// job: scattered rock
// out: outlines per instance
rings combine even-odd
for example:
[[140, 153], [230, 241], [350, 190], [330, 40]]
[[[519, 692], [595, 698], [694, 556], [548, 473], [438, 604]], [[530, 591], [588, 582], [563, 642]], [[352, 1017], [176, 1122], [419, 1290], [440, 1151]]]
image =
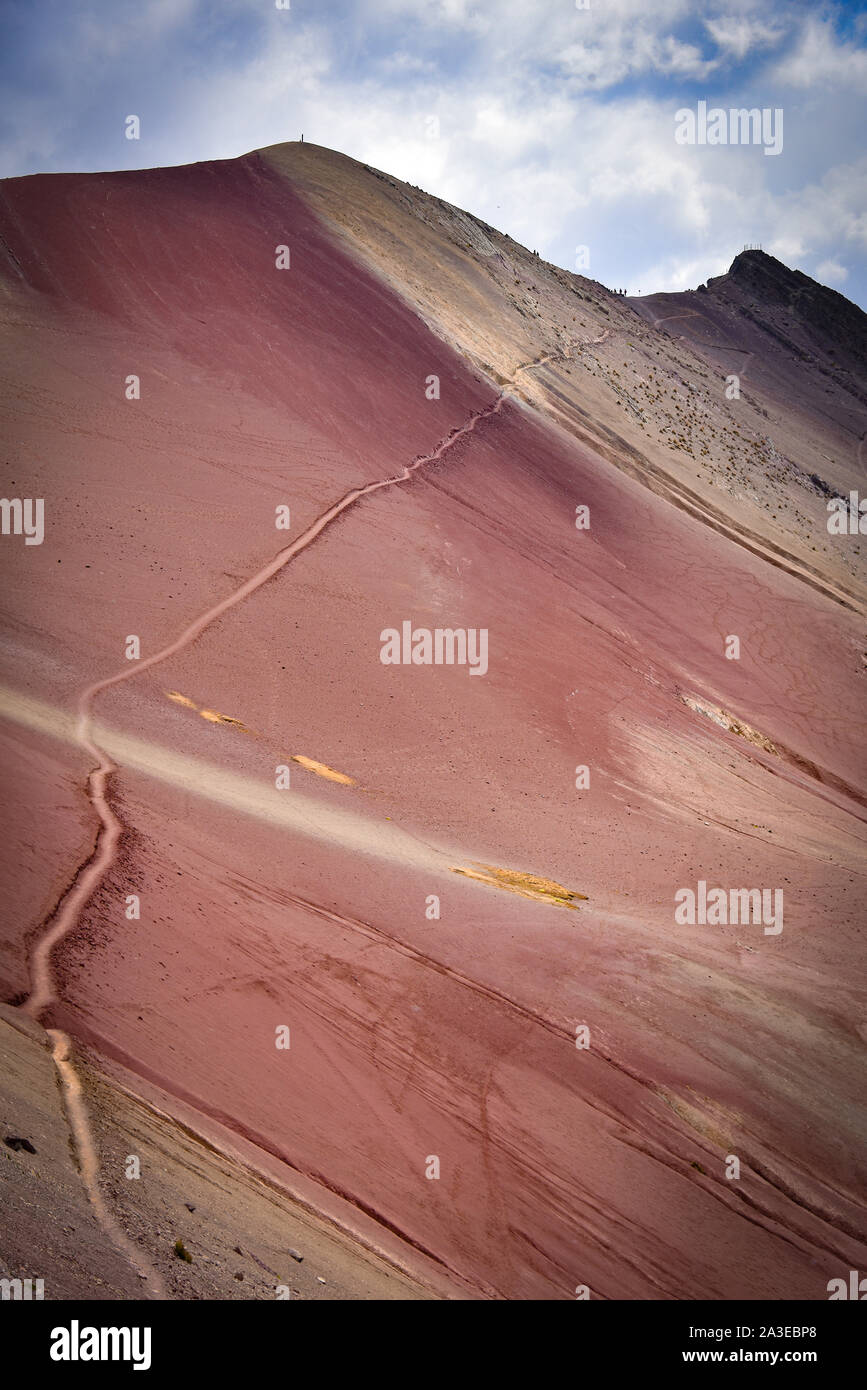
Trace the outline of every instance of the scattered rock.
[[288, 1251], [289, 1256], [298, 1262], [302, 1262], [304, 1258], [302, 1254], [295, 1249], [291, 1248]]
[[36, 1154], [36, 1149], [27, 1139], [17, 1136], [6, 1136], [4, 1140], [6, 1146], [15, 1151], [23, 1150], [31, 1154]]

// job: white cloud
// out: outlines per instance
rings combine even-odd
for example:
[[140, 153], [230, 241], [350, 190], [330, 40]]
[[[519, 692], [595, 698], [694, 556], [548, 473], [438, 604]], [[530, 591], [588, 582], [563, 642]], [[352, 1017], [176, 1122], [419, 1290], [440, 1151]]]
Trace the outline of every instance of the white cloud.
[[867, 51], [850, 42], [839, 40], [835, 34], [832, 21], [824, 18], [808, 17], [802, 27], [798, 41], [793, 51], [778, 62], [769, 75], [772, 80], [786, 86], [805, 89], [820, 88], [837, 92], [842, 88], [851, 87], [863, 93], [867, 87]]
[[191, 19], [198, 9], [199, 0], [140, 0], [108, 15], [101, 5], [88, 5], [79, 12], [80, 36], [91, 58], [99, 56], [113, 60], [141, 44], [154, 44], [164, 40], [176, 29]]
[[706, 252], [702, 256], [684, 259], [674, 254], [659, 261], [648, 267], [643, 283], [636, 284], [635, 291], [647, 294], [653, 292], [677, 292], [695, 288], [711, 277], [725, 273], [733, 260], [732, 248], [726, 247]]
[[741, 62], [750, 52], [775, 46], [785, 33], [785, 25], [778, 23], [768, 24], [764, 21], [744, 15], [736, 16], [727, 15], [719, 18], [705, 20], [705, 28], [719, 48]]
[[821, 282], [833, 286], [844, 283], [848, 277], [848, 269], [836, 260], [826, 260], [817, 266], [815, 276]]
[[[658, 0], [595, 0], [587, 12], [565, 0], [347, 0], [277, 12], [267, 0], [234, 0], [231, 34], [220, 28], [221, 8], [199, 0], [155, 0], [122, 10], [128, 20], [117, 22], [115, 5], [91, 0], [84, 13], [89, 25], [99, 16], [97, 43], [75, 18], [54, 39], [59, 96], [9, 113], [3, 151], [19, 173], [34, 167], [108, 167], [165, 164], [224, 157], [297, 136], [336, 148], [462, 206], [571, 269], [576, 244], [589, 244], [594, 275], [635, 289], [678, 288], [722, 271], [746, 241], [777, 247], [782, 258], [849, 268], [850, 284], [867, 286], [867, 171], [842, 142], [842, 132], [857, 128], [866, 103], [848, 80], [867, 62], [864, 52], [836, 37], [827, 11], [821, 21], [801, 3], [769, 5], [766, 0]], [[723, 106], [763, 105], [756, 95], [785, 80], [786, 146], [780, 161], [764, 159], [757, 148], [680, 147], [674, 143], [674, 111], [695, 101], [695, 82], [708, 83], [707, 96]], [[118, 110], [132, 90], [145, 134], [139, 145], [118, 138]], [[68, 70], [97, 113], [89, 128], [69, 120], [73, 90]], [[731, 76], [743, 56], [753, 63], [744, 89]], [[832, 104], [822, 86], [832, 73], [844, 75]], [[817, 88], [803, 86], [812, 45]], [[425, 118], [439, 116], [440, 138], [429, 139]], [[790, 51], [779, 57], [782, 30]]]

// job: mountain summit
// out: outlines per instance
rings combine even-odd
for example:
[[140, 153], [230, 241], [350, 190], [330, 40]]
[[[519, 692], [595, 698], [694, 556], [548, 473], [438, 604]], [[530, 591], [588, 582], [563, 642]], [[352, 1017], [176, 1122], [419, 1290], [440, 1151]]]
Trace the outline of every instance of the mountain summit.
[[741, 252], [734, 260], [727, 274], [707, 281], [709, 292], [762, 325], [807, 361], [827, 363], [828, 358], [837, 359], [830, 365], [849, 369], [851, 390], [863, 393], [867, 361], [867, 315], [840, 293], [815, 281], [801, 271], [790, 269], [777, 259], [759, 250]]

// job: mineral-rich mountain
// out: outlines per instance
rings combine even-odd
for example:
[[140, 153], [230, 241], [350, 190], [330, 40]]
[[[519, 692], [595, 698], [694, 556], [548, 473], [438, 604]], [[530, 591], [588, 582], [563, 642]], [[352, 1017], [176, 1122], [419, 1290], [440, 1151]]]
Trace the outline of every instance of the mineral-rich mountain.
[[[648, 323], [676, 322], [676, 332], [709, 365], [727, 361], [744, 377], [743, 387], [764, 406], [770, 425], [767, 441], [779, 466], [769, 472], [777, 482], [813, 490], [822, 498], [847, 497], [852, 486], [863, 485], [863, 416], [867, 401], [867, 316], [844, 297], [757, 249], [738, 254], [728, 273], [687, 294], [651, 296], [633, 303]], [[844, 560], [857, 571], [858, 547]], [[817, 471], [804, 476], [812, 457]]]
[[0, 194], [4, 463], [2, 748], [5, 779], [0, 1033], [12, 1059], [3, 1096], [9, 1275], [45, 1277], [47, 1295], [218, 1297], [381, 1297], [827, 1298], [827, 1280], [865, 1264], [863, 1066], [864, 658], [865, 575], [858, 528], [828, 528], [839, 507], [865, 490], [865, 316], [842, 297], [755, 251], [698, 291], [629, 300], [546, 262], [464, 211], [336, 153], [304, 143], [186, 168], [6, 180]]
[[839, 293], [812, 280], [801, 272], [789, 270], [785, 265], [760, 250], [752, 250], [736, 257], [728, 274], [711, 280], [708, 287], [714, 299], [738, 311], [780, 342], [792, 356], [812, 368], [827, 369], [841, 377], [848, 371], [848, 380], [841, 382], [863, 403], [864, 378], [867, 367], [867, 315]]

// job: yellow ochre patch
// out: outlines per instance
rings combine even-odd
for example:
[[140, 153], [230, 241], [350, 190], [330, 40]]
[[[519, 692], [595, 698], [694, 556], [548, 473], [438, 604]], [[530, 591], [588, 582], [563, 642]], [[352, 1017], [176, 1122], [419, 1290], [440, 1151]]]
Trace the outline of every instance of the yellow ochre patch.
[[588, 901], [587, 895], [569, 890], [554, 881], [532, 874], [478, 863], [474, 869], [454, 867], [450, 871], [535, 900], [548, 902], [577, 910], [577, 900]]
[[251, 730], [239, 720], [209, 709], [199, 709], [199, 715], [208, 722], [234, 725], [246, 733], [251, 733]]
[[[196, 702], [179, 692], [167, 689], [164, 693], [168, 699], [195, 712], [208, 723], [234, 726], [246, 734], [256, 737], [253, 731], [240, 720], [223, 714], [215, 710], [198, 706]], [[300, 755], [292, 755], [291, 760], [317, 775], [342, 785], [357, 786], [357, 780], [311, 758]]]
[[192, 710], [208, 722], [215, 724], [226, 724], [234, 726], [248, 734], [252, 734], [251, 730], [241, 721], [232, 717], [224, 715], [216, 711], [198, 706], [193, 700], [176, 691], [165, 691], [166, 696], [174, 702]]
[[357, 784], [356, 780], [304, 755], [292, 755], [291, 761], [295, 761], [306, 769], [329, 780], [345, 785], [353, 786]]
[[175, 691], [164, 692], [169, 699], [188, 708], [197, 710], [198, 706], [192, 700], [180, 693]]

